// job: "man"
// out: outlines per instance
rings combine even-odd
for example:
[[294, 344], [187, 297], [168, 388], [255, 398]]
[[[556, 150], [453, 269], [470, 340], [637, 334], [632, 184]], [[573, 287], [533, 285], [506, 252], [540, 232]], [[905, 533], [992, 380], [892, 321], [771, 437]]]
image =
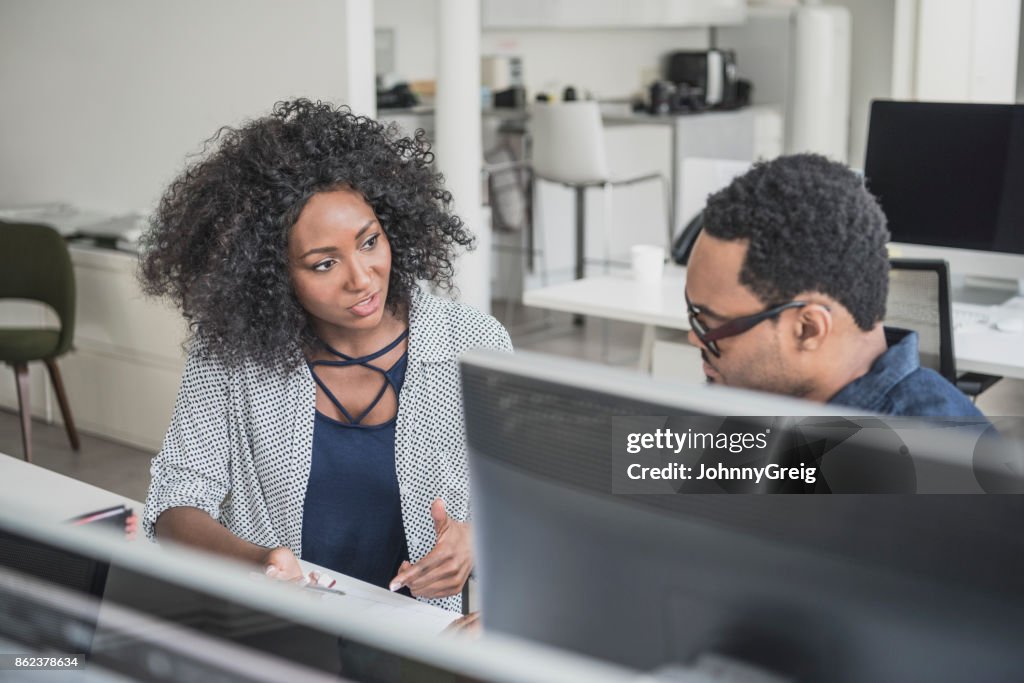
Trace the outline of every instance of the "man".
[[689, 341], [701, 349], [707, 381], [857, 408], [881, 414], [916, 416], [978, 416], [980, 412], [958, 389], [934, 371], [920, 367], [916, 332], [883, 327], [889, 275], [886, 218], [860, 177], [842, 165], [817, 155], [801, 154], [763, 162], [708, 199], [702, 232], [695, 243], [688, 265], [686, 296], [691, 326]]

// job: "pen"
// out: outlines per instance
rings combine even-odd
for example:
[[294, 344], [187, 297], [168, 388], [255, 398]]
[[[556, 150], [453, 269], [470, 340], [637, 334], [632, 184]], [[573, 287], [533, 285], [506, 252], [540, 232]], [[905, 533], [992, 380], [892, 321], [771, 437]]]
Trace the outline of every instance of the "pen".
[[[283, 582], [285, 586], [290, 583], [298, 587], [309, 589], [321, 592], [332, 593], [336, 595], [346, 595], [346, 593], [340, 589], [334, 587], [338, 584], [335, 578], [316, 573], [316, 579], [311, 579], [308, 575], [299, 580], [291, 582]], [[255, 572], [251, 572], [249, 577], [260, 579], [265, 579], [266, 575]]]
[[[339, 589], [327, 586], [322, 586], [315, 584], [311, 583], [304, 586], [306, 588], [312, 590], [340, 595], [344, 596], [346, 593]], [[334, 582], [332, 582], [333, 587]]]

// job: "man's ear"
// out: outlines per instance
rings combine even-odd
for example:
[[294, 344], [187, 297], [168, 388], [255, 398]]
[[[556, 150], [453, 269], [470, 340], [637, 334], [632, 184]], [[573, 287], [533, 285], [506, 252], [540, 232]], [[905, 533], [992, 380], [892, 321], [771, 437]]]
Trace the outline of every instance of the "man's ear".
[[802, 351], [815, 351], [820, 347], [832, 332], [835, 322], [831, 312], [824, 305], [811, 303], [799, 309], [797, 318], [796, 331], [798, 349]]

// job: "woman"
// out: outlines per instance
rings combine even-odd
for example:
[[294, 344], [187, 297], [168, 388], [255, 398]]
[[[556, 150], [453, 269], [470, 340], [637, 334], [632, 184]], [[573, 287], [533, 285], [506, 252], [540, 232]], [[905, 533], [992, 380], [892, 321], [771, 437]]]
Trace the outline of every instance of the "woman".
[[377, 122], [325, 104], [298, 100], [278, 104], [270, 116], [215, 135], [216, 150], [187, 169], [167, 190], [143, 243], [141, 278], [148, 294], [170, 296], [190, 323], [192, 343], [173, 417], [160, 454], [154, 459], [144, 521], [147, 534], [195, 545], [264, 566], [269, 575], [291, 580], [303, 575], [296, 557], [457, 610], [470, 568], [469, 505], [458, 354], [471, 347], [511, 350], [508, 334], [497, 321], [467, 306], [419, 291], [419, 281], [451, 289], [454, 249], [473, 241], [460, 219], [448, 212], [452, 199], [431, 167], [433, 157], [422, 135], [403, 139]]

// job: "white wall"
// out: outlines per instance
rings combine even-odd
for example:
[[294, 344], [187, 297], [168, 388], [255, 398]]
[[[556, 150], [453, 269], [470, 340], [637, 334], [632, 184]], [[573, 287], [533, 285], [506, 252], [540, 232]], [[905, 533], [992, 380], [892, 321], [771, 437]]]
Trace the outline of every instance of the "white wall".
[[917, 49], [915, 76], [915, 95], [918, 100], [1013, 103], [1016, 93], [1020, 14], [1021, 0], [918, 0]]
[[871, 99], [892, 98], [892, 64], [894, 52], [894, 29], [895, 3], [891, 0], [874, 0], [867, 2], [860, 0], [833, 0], [827, 4], [846, 7], [850, 11], [851, 21], [851, 66], [848, 162], [852, 167], [862, 168], [866, 145]]
[[4, 101], [0, 114], [0, 204], [61, 200], [87, 207], [115, 210], [151, 208], [168, 182], [183, 168], [186, 154], [195, 153], [218, 127], [267, 113], [275, 101], [302, 95], [341, 103], [346, 96], [344, 0], [238, 0], [151, 2], [132, 0], [4, 0], [0, 8], [0, 88]]
[[[525, 30], [507, 31], [483, 30], [481, 38], [481, 54], [519, 55], [523, 60], [523, 71], [529, 98], [542, 91], [560, 95], [566, 85], [574, 85], [578, 92], [589, 89], [595, 97], [606, 98], [626, 97], [644, 90], [650, 82], [659, 77], [660, 58], [673, 50], [708, 48], [708, 30], [703, 28], [683, 29], [591, 30]], [[435, 30], [436, 0], [375, 0], [375, 20], [377, 28], [393, 28], [395, 32], [395, 71], [408, 80], [434, 79], [436, 75], [435, 52]]]
[[1024, 9], [1020, 13], [1020, 21], [1018, 37], [1018, 51], [1017, 74], [1016, 101], [1024, 104]]

